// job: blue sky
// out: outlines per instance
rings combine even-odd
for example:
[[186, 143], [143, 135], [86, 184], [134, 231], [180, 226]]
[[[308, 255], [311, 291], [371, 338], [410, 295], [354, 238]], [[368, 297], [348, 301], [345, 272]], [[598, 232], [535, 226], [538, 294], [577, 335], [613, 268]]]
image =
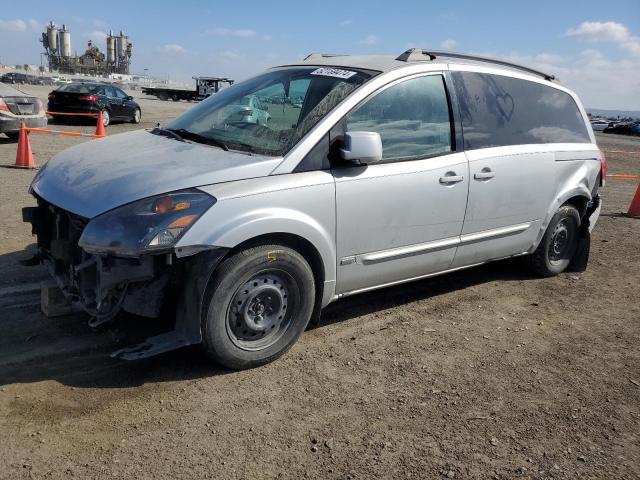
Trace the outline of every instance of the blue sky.
[[450, 1], [444, 2], [412, 1], [379, 2], [373, 1], [249, 1], [199, 2], [190, 0], [89, 2], [85, 1], [32, 1], [7, 3], [0, 11], [0, 61], [8, 64], [39, 63], [41, 47], [37, 40], [44, 25], [50, 20], [68, 25], [72, 35], [72, 49], [81, 53], [90, 38], [104, 50], [104, 33], [110, 29], [126, 31], [134, 45], [133, 70], [141, 73], [145, 67], [154, 76], [186, 81], [196, 74], [228, 76], [241, 80], [269, 66], [294, 60], [314, 51], [341, 53], [378, 53], [398, 55], [410, 46], [441, 48], [492, 55], [533, 65], [556, 73], [563, 83], [578, 92], [587, 106], [595, 108], [640, 109], [640, 0], [592, 1]]

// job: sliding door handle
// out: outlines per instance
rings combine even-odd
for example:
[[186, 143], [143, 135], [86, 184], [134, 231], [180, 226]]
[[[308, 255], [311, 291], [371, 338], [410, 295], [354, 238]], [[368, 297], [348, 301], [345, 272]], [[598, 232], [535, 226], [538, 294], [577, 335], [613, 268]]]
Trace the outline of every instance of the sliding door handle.
[[474, 174], [474, 179], [479, 180], [487, 180], [495, 177], [495, 172], [494, 172], [489, 169], [483, 169], [483, 170]]

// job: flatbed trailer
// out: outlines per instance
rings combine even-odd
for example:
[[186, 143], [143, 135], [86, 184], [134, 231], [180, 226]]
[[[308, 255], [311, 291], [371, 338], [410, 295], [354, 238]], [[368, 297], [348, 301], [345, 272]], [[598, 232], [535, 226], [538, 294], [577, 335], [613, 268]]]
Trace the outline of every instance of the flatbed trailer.
[[192, 90], [178, 89], [162, 87], [142, 87], [142, 93], [148, 95], [155, 96], [161, 100], [172, 100], [177, 102], [181, 100], [190, 101], [200, 101], [217, 92], [222, 88], [224, 84], [233, 85], [234, 80], [228, 78], [218, 77], [193, 77], [196, 82], [196, 89]]

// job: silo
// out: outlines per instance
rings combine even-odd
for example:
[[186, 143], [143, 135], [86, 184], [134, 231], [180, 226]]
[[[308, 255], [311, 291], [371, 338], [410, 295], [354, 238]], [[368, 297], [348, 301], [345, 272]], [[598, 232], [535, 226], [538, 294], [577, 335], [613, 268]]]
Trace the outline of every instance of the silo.
[[110, 32], [106, 39], [106, 53], [107, 63], [112, 64], [116, 62], [116, 37], [113, 36], [112, 32]]
[[116, 47], [118, 59], [124, 59], [126, 58], [128, 42], [128, 38], [121, 29], [120, 34], [116, 39]]
[[66, 29], [66, 25], [63, 24], [62, 29], [59, 33], [60, 54], [64, 57], [71, 57], [71, 47], [70, 32]]
[[49, 22], [51, 23], [47, 27], [47, 34], [48, 48], [52, 51], [57, 51], [58, 47], [58, 28], [53, 22]]

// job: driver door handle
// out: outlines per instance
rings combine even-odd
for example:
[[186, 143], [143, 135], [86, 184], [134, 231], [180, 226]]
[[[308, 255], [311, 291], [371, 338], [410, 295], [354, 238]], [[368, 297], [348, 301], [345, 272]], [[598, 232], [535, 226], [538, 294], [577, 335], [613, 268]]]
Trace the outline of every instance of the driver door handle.
[[445, 176], [439, 178], [439, 183], [444, 185], [448, 185], [458, 183], [463, 181], [464, 180], [464, 176], [460, 175], [445, 175]]

